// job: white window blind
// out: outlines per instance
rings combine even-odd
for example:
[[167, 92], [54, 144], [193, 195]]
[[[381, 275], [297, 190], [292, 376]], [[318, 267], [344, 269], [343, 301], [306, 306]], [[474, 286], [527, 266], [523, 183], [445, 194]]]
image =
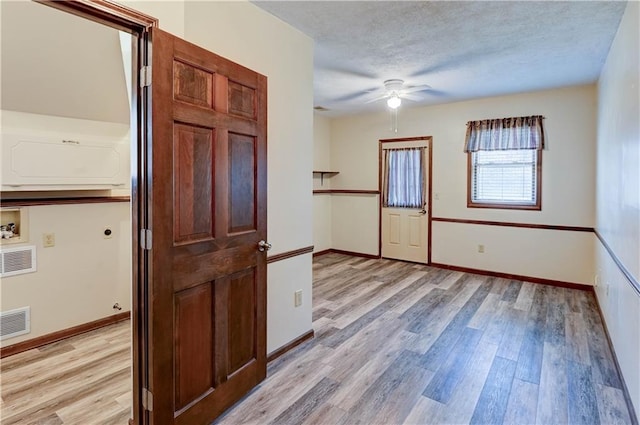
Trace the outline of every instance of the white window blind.
[[475, 203], [492, 203], [522, 205], [535, 205], [537, 201], [536, 197], [537, 193], [537, 160], [538, 150], [501, 150], [472, 152], [471, 189], [471, 201]]

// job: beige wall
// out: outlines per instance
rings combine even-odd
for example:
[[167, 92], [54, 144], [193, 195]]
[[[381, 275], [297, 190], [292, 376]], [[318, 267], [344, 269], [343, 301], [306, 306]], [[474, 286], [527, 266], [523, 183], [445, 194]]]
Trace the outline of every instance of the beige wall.
[[[187, 40], [267, 76], [268, 83], [268, 240], [273, 246], [270, 255], [297, 249], [313, 245], [312, 188], [311, 174], [313, 163], [313, 44], [310, 38], [248, 2], [185, 2], [185, 36]], [[311, 329], [311, 302], [305, 302], [299, 307], [294, 307], [294, 290], [303, 289], [303, 299], [311, 300], [311, 253], [301, 256], [268, 265], [267, 350], [271, 352]]]
[[118, 141], [129, 141], [129, 125], [117, 123], [70, 118], [2, 110], [1, 114], [2, 134], [24, 134], [36, 136], [40, 136], [53, 135], [61, 137], [85, 137], [89, 140], [101, 140], [108, 139]]
[[[112, 309], [115, 302], [120, 303], [123, 312], [130, 310], [131, 259], [130, 203], [87, 204], [25, 207], [29, 218], [29, 241], [14, 246], [36, 245], [37, 272], [2, 278], [1, 286], [1, 311], [31, 306], [31, 333], [2, 341], [2, 347], [105, 317], [120, 312]], [[55, 246], [43, 248], [43, 233], [55, 233]], [[102, 234], [107, 227], [114, 231], [111, 239], [105, 239]]]
[[[633, 1], [628, 3], [627, 7], [598, 83], [597, 189], [597, 221], [596, 228], [624, 266], [637, 282], [640, 278], [640, 69], [639, 50], [640, 4]], [[640, 298], [600, 242], [597, 242], [596, 258], [598, 278], [596, 292], [636, 413], [640, 417]]]
[[[332, 225], [331, 218], [332, 196], [325, 194], [317, 194], [313, 196], [313, 236], [314, 252], [319, 252], [332, 248]], [[331, 171], [330, 142], [331, 144], [331, 123], [329, 119], [317, 113], [314, 114], [313, 159], [313, 170], [326, 171]], [[313, 189], [330, 189], [332, 177], [325, 175], [323, 180], [320, 175], [313, 174]]]
[[[595, 144], [596, 86], [589, 85], [400, 110], [397, 135], [390, 130], [388, 112], [333, 119], [331, 127], [331, 167], [341, 173], [332, 179], [332, 188], [347, 189], [378, 189], [378, 140], [382, 138], [433, 136], [433, 217], [590, 227], [594, 225]], [[580, 283], [592, 284], [594, 275], [592, 256], [593, 248], [593, 235], [589, 233], [508, 228], [433, 222], [432, 262]], [[467, 121], [481, 119], [536, 114], [545, 115], [547, 147], [543, 153], [542, 190], [542, 211], [522, 211], [487, 209], [470, 209], [466, 207], [467, 175], [467, 156], [462, 152]], [[378, 253], [378, 196], [351, 196], [339, 195], [332, 198], [333, 248], [371, 254]], [[485, 254], [477, 253], [477, 244], [485, 244]], [[521, 255], [525, 249], [535, 255]]]
[[[130, 224], [130, 203], [125, 203], [111, 204], [88, 204], [27, 207], [29, 240], [25, 243], [11, 244], [5, 247], [36, 245], [38, 272], [3, 278], [0, 287], [2, 298], [1, 311], [31, 306], [31, 333], [2, 341], [2, 346], [6, 346], [99, 319], [120, 312], [111, 308], [116, 301], [123, 307], [122, 311], [130, 310], [131, 269]], [[114, 144], [129, 144], [129, 125], [8, 111], [1, 111], [2, 134], [55, 137], [63, 139], [94, 141], [112, 140]], [[2, 198], [129, 195], [129, 188], [94, 191], [70, 191], [68, 186], [58, 186], [54, 192], [2, 192]], [[42, 233], [55, 233], [56, 247], [42, 248]], [[103, 239], [103, 230], [108, 226], [115, 232], [111, 239]]]

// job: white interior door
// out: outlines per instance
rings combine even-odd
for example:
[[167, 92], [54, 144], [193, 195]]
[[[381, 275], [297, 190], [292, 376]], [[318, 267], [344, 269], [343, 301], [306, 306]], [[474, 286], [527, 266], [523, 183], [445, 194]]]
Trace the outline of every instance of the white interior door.
[[[423, 194], [422, 206], [416, 207], [407, 207], [383, 206], [388, 203], [383, 199], [387, 196], [385, 189], [381, 192], [382, 206], [381, 210], [382, 232], [381, 236], [382, 240], [382, 257], [420, 263], [428, 263], [428, 217], [427, 210], [429, 201], [427, 192], [429, 171], [427, 158], [429, 146], [426, 140], [407, 142], [394, 142], [382, 143], [382, 150], [414, 148], [425, 148], [422, 164], [422, 175], [421, 190]], [[393, 179], [393, 176], [389, 177], [387, 173], [382, 172], [383, 186], [384, 188], [386, 179]], [[405, 180], [397, 183], [404, 184], [412, 184]], [[385, 167], [383, 159], [382, 167]]]

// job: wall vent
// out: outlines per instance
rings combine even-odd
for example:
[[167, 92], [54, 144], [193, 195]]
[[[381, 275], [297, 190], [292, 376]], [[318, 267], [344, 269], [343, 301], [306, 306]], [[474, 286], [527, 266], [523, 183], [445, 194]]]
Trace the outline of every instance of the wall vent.
[[23, 246], [21, 247], [2, 249], [0, 252], [0, 277], [7, 277], [20, 274], [28, 273], [36, 271], [36, 246]]
[[0, 314], [0, 340], [8, 339], [14, 337], [31, 332], [30, 331], [30, 307], [26, 307], [3, 312]]

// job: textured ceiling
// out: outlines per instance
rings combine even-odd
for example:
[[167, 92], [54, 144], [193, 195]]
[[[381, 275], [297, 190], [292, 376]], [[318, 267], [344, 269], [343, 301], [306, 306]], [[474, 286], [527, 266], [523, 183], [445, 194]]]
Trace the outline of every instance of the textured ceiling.
[[1, 28], [1, 109], [40, 114], [121, 123], [129, 123], [129, 103], [118, 30], [116, 30], [31, 1], [0, 1], [2, 13]]
[[371, 91], [381, 88], [384, 80], [398, 78], [410, 85], [428, 84], [433, 89], [420, 93], [421, 102], [404, 102], [402, 106], [442, 103], [459, 100], [591, 83], [597, 80], [624, 11], [627, 2], [589, 2], [477, 1], [461, 2], [439, 1], [408, 2], [364, 1], [255, 1], [256, 5], [309, 35], [315, 42], [314, 85], [314, 104], [330, 109], [324, 114], [334, 116], [385, 109], [384, 102], [364, 103], [380, 94]]

